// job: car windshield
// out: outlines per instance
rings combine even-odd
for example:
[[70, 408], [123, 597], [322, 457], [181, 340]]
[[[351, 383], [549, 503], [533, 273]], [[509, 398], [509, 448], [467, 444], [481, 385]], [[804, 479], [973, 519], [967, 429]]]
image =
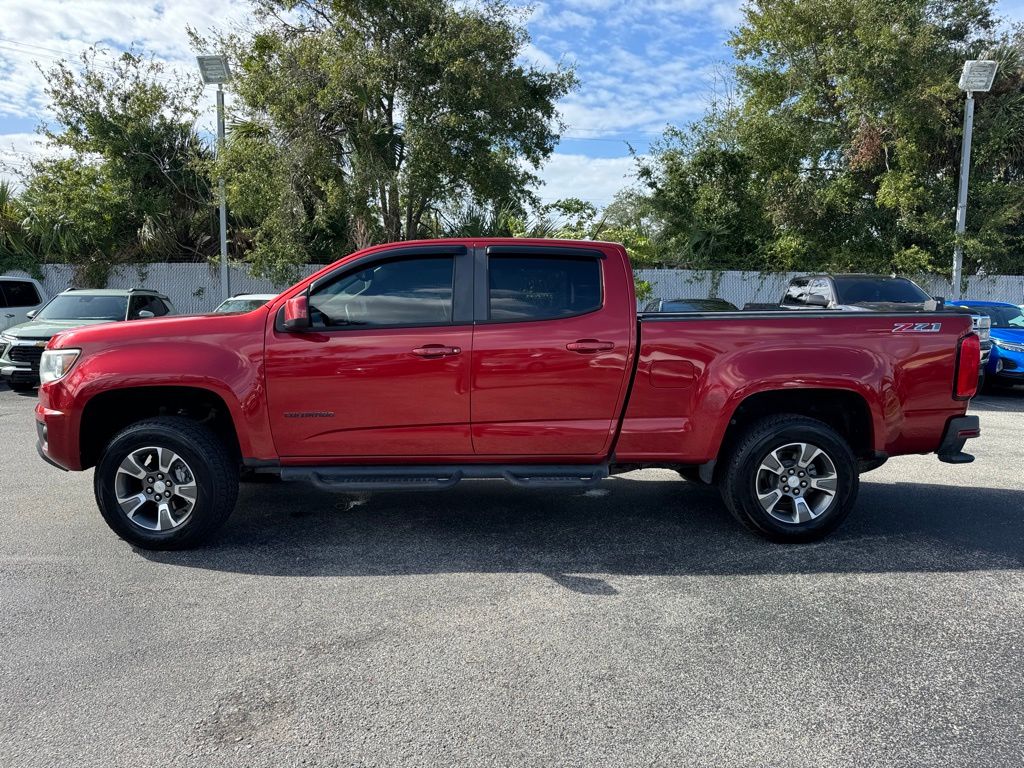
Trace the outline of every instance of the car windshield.
[[931, 298], [914, 283], [909, 280], [898, 278], [850, 277], [834, 277], [839, 304], [874, 303], [923, 303]]
[[268, 299], [228, 299], [213, 311], [216, 313], [237, 313], [248, 312], [263, 306], [267, 303]]
[[101, 295], [74, 292], [57, 296], [39, 312], [35, 319], [58, 320], [97, 320], [120, 321], [125, 319], [127, 311], [127, 296]]
[[1000, 306], [966, 305], [971, 310], [980, 314], [986, 315], [991, 318], [991, 324], [992, 328], [1024, 328], [1024, 313], [1020, 308], [1009, 306]]

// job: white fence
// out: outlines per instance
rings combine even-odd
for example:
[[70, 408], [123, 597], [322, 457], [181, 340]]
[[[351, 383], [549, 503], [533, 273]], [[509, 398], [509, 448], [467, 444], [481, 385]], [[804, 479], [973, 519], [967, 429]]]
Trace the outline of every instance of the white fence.
[[[788, 281], [799, 273], [719, 272], [663, 269], [644, 269], [636, 271], [638, 277], [651, 283], [656, 299], [721, 297], [741, 307], [748, 302], [771, 303], [779, 300]], [[180, 313], [198, 313], [210, 311], [221, 301], [220, 274], [214, 265], [183, 263], [159, 263], [120, 268], [109, 277], [108, 288], [150, 287], [167, 293]], [[970, 276], [963, 297], [1024, 303], [1024, 276], [993, 276]], [[271, 293], [289, 287], [254, 278], [241, 270], [232, 270], [231, 293]], [[48, 265], [43, 268], [45, 289], [52, 295], [68, 288], [72, 281], [73, 269], [66, 265]], [[936, 276], [926, 275], [915, 279], [930, 295], [953, 296], [950, 283]], [[321, 267], [308, 264], [300, 273], [309, 274]]]
[[[722, 272], [658, 269], [637, 269], [637, 277], [652, 284], [655, 299], [719, 297], [741, 307], [746, 303], [778, 303], [791, 277], [807, 273], [767, 273], [734, 271]], [[964, 298], [1010, 302], [1016, 304], [1024, 304], [1024, 276], [970, 276], [962, 294]], [[913, 278], [929, 295], [953, 297], [951, 282], [935, 275], [924, 275]]]

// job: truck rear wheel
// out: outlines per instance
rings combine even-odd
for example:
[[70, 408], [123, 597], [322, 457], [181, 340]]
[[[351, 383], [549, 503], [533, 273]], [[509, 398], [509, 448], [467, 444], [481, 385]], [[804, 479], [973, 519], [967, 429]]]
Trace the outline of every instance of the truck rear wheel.
[[778, 415], [759, 420], [749, 427], [732, 451], [720, 480], [720, 490], [726, 506], [739, 521], [764, 537], [781, 542], [804, 542], [819, 539], [834, 530], [847, 516], [856, 500], [859, 484], [856, 459], [847, 441], [828, 425], [818, 420], [796, 415]]
[[239, 469], [229, 450], [217, 436], [202, 424], [182, 417], [161, 417], [132, 424], [116, 435], [108, 445], [95, 470], [94, 490], [101, 513], [112, 530], [129, 543], [145, 549], [182, 549], [202, 544], [225, 522], [233, 510], [238, 496]]

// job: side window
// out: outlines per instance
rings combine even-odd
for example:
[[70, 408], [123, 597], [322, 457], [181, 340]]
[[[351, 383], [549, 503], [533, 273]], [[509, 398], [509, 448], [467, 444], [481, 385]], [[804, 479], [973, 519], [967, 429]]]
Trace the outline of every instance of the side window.
[[8, 304], [4, 290], [4, 283], [0, 283], [0, 308], [7, 308]]
[[790, 284], [783, 299], [782, 304], [789, 306], [802, 306], [806, 304], [806, 296], [808, 292], [808, 288], [809, 280], [805, 278], [793, 280]]
[[510, 322], [563, 318], [586, 313], [600, 308], [602, 301], [600, 261], [591, 257], [568, 258], [559, 257], [491, 256], [488, 263], [489, 285], [488, 303], [490, 320]]
[[140, 319], [140, 313], [144, 311], [149, 312], [155, 317], [160, 317], [168, 313], [167, 307], [162, 300], [154, 296], [138, 295], [131, 298], [131, 307], [129, 313], [129, 320]]
[[454, 256], [429, 256], [396, 259], [375, 264], [356, 271], [346, 273], [311, 294], [309, 304], [312, 323], [314, 328], [390, 327], [451, 324], [453, 315]]
[[822, 278], [818, 278], [811, 281], [808, 292], [811, 295], [815, 295], [831, 300], [831, 292], [828, 280]]
[[31, 282], [23, 281], [5, 281], [2, 290], [6, 294], [7, 302], [6, 306], [11, 307], [33, 307], [42, 302], [35, 287]]

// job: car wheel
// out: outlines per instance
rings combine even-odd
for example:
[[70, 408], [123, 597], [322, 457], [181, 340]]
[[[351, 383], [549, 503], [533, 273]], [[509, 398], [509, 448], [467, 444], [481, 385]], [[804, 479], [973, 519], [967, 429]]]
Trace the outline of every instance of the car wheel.
[[856, 459], [847, 441], [828, 425], [815, 419], [794, 415], [780, 415], [763, 419], [751, 425], [742, 436], [731, 453], [720, 481], [720, 489], [726, 506], [739, 521], [764, 537], [781, 542], [804, 542], [819, 539], [834, 530], [849, 515], [860, 487]]
[[9, 381], [8, 385], [12, 391], [22, 393], [34, 390], [36, 386], [30, 382], [18, 381]]
[[183, 549], [204, 543], [227, 520], [235, 505], [238, 493], [238, 463], [221, 440], [204, 425], [182, 417], [161, 417], [132, 424], [116, 435], [108, 445], [96, 468], [94, 486], [97, 503], [106, 522], [122, 539], [144, 549]]

